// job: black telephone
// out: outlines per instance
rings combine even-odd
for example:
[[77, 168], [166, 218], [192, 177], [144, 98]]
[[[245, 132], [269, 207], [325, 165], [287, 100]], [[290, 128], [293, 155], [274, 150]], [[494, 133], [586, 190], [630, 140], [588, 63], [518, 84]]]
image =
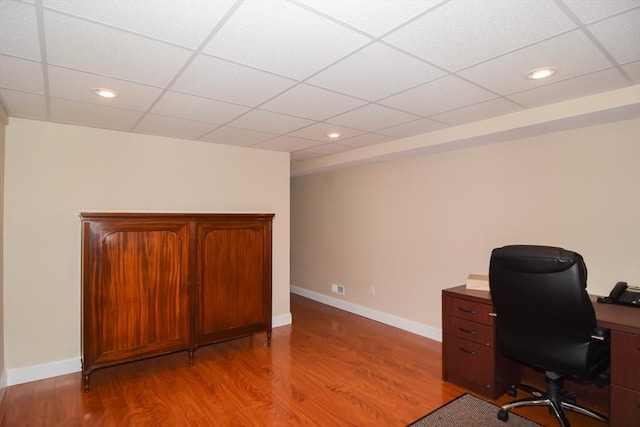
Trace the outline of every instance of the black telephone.
[[626, 282], [618, 282], [613, 288], [610, 293], [609, 297], [598, 297], [598, 302], [606, 303], [621, 304], [626, 305], [635, 306], [640, 308], [640, 288], [630, 288]]

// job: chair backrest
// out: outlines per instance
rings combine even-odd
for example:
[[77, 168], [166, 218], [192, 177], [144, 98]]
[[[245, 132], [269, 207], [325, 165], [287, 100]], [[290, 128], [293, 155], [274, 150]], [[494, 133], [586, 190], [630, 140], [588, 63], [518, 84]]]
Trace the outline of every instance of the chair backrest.
[[489, 277], [491, 294], [496, 314], [497, 347], [504, 355], [541, 369], [579, 377], [588, 376], [592, 338], [596, 324], [594, 309], [586, 290], [587, 270], [582, 257], [577, 253], [555, 247], [523, 245], [514, 245], [494, 249], [491, 255]]

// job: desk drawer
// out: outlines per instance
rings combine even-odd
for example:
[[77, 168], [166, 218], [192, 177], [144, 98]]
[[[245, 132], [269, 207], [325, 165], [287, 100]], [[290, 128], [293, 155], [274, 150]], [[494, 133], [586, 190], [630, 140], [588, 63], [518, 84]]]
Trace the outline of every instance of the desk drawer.
[[458, 298], [446, 297], [445, 300], [445, 308], [447, 316], [453, 316], [481, 323], [492, 327], [494, 323], [494, 318], [489, 315], [492, 311], [492, 306], [490, 305]]
[[640, 392], [640, 335], [633, 334], [617, 331], [611, 331], [611, 383], [635, 390]]
[[494, 328], [490, 326], [464, 319], [452, 316], [446, 319], [445, 332], [449, 334], [465, 340], [471, 341], [488, 347], [493, 347], [494, 343]]
[[476, 385], [487, 394], [493, 392], [494, 374], [494, 354], [493, 349], [479, 344], [460, 339], [450, 335], [446, 337], [445, 346], [445, 350], [448, 360], [448, 364], [452, 372], [456, 376]]
[[640, 391], [635, 391], [614, 385], [611, 385], [610, 389], [611, 397], [611, 410], [610, 427], [636, 427], [640, 425]]

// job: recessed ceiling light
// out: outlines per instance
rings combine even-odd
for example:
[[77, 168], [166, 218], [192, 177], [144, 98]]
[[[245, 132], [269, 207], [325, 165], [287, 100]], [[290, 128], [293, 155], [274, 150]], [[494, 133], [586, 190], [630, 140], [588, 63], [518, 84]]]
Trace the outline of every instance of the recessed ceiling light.
[[340, 134], [336, 132], [332, 132], [327, 134], [327, 136], [330, 138], [335, 139], [341, 136], [340, 135]]
[[556, 70], [556, 68], [552, 67], [541, 67], [543, 68], [538, 68], [531, 71], [527, 74], [527, 78], [529, 79], [536, 80], [543, 79], [549, 77], [554, 74], [555, 74]]
[[92, 92], [98, 96], [105, 98], [115, 98], [119, 96], [118, 92], [115, 91], [110, 89], [102, 88], [95, 88]]

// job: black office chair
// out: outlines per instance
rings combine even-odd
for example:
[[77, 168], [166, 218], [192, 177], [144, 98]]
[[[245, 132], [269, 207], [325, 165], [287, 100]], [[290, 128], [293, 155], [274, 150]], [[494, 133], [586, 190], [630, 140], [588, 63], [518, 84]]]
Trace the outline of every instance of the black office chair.
[[[580, 254], [555, 247], [520, 245], [514, 245], [494, 249], [491, 254], [489, 275], [490, 289], [496, 315], [496, 336], [498, 350], [507, 357], [545, 372], [547, 384], [546, 392], [529, 387], [519, 387], [532, 393], [534, 397], [517, 400], [502, 406], [498, 413], [498, 418], [507, 422], [509, 409], [521, 406], [544, 405], [558, 418], [561, 426], [570, 426], [563, 409], [574, 411], [597, 419], [604, 422], [609, 422], [605, 416], [577, 404], [574, 395], [563, 391], [563, 378], [569, 377], [585, 382], [592, 382], [597, 379], [604, 384], [609, 365], [609, 348], [608, 331], [597, 328], [594, 310], [586, 290], [587, 269]], [[511, 386], [508, 394], [515, 396], [515, 386]]]

